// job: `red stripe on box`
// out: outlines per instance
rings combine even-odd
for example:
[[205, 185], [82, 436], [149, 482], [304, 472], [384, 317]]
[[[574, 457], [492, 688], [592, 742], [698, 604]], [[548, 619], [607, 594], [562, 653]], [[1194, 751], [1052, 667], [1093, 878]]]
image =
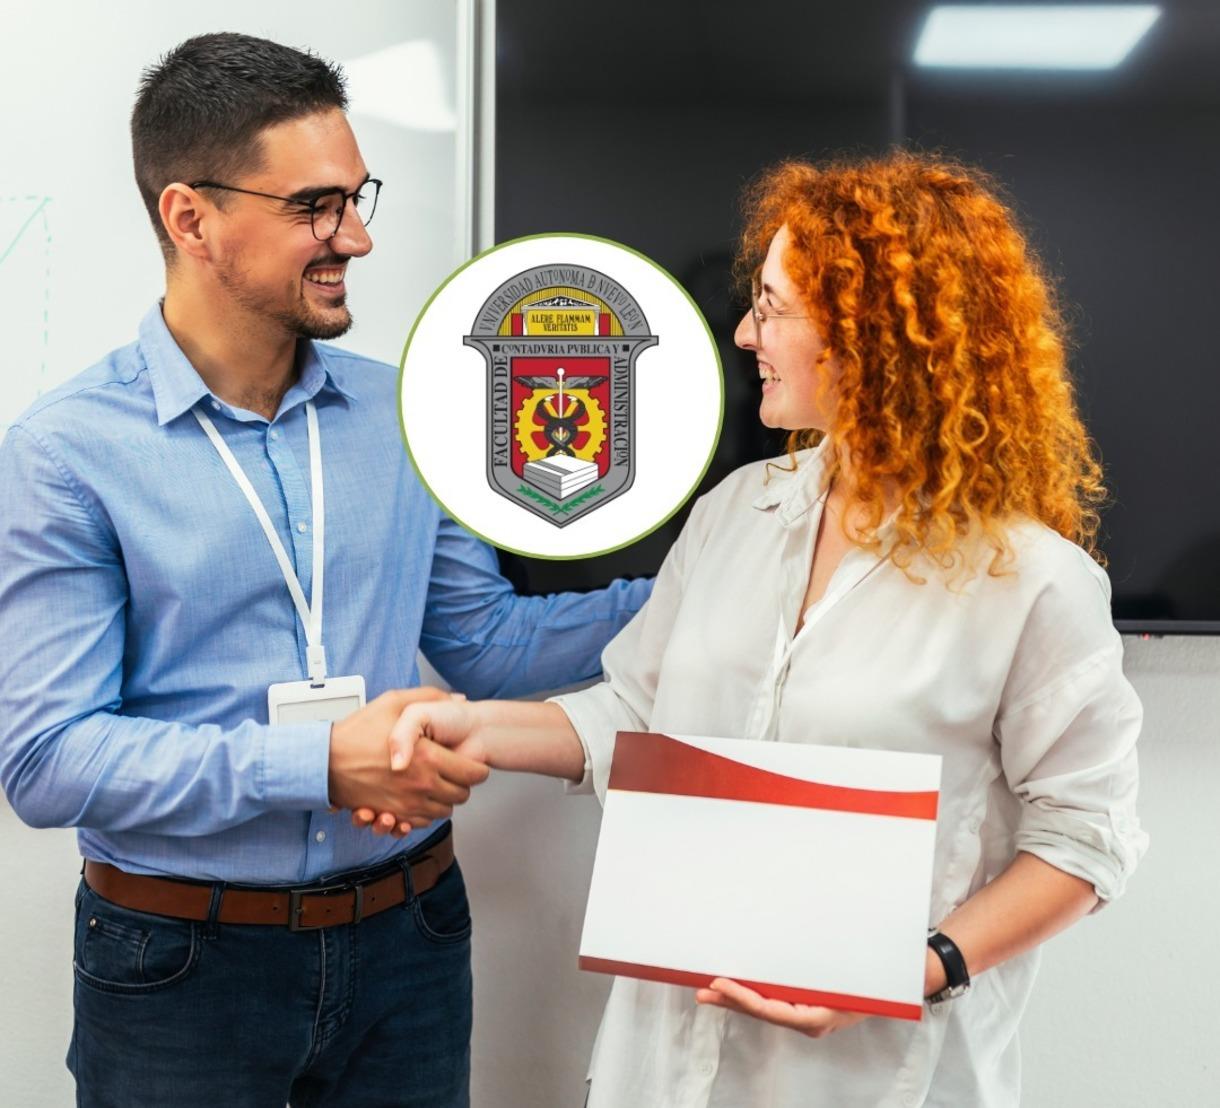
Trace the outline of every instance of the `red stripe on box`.
[[[757, 982], [734, 978], [739, 983], [770, 999], [777, 999], [788, 1003], [820, 1006], [875, 1015], [918, 1021], [922, 1018], [923, 1006], [919, 1005], [817, 990], [811, 990]], [[579, 968], [588, 971], [630, 977], [693, 988], [708, 988], [717, 975], [704, 974], [583, 956], [579, 956]]]
[[598, 316], [598, 332], [599, 336], [609, 336], [611, 328], [611, 317], [605, 312], [600, 312]]
[[619, 790], [705, 797], [908, 818], [936, 820], [939, 792], [892, 791], [852, 788], [799, 779], [744, 764], [658, 733], [618, 732], [608, 788]]
[[523, 314], [520, 312], [511, 313], [510, 320], [511, 334], [515, 336], [519, 336], [523, 334]]

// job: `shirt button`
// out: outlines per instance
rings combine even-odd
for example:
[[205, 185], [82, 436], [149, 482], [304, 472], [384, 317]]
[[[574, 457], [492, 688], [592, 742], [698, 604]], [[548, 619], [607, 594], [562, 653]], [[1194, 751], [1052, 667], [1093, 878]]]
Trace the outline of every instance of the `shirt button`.
[[320, 844], [324, 842], [326, 838], [326, 832], [320, 829], [315, 835], [315, 841]]
[[981, 821], [976, 818], [969, 820], [967, 827], [972, 834], [978, 832], [981, 827]]
[[700, 1068], [701, 1072], [705, 1075], [710, 1075], [713, 1073], [714, 1067], [713, 1063], [709, 1061], [701, 1063]]
[[275, 429], [271, 429], [269, 432], [269, 437], [273, 440], [278, 440], [279, 436], [279, 432]]
[[213, 409], [219, 411], [221, 406], [217, 400], [212, 400], [212, 405]]
[[300, 533], [305, 533], [308, 529], [308, 524], [304, 522], [298, 522], [297, 528]]

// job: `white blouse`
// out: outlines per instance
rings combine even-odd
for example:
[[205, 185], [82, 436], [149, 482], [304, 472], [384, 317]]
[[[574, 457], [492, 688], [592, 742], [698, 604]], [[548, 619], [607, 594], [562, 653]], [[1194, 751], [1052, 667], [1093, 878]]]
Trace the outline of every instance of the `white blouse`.
[[[604, 798], [616, 730], [640, 730], [928, 752], [944, 756], [929, 924], [938, 923], [1024, 850], [1093, 884], [1103, 903], [1119, 895], [1148, 842], [1134, 814], [1141, 704], [1121, 671], [1122, 644], [1110, 618], [1108, 577], [1084, 551], [1040, 523], [1022, 518], [1008, 529], [1017, 558], [1006, 575], [989, 577], [985, 552], [975, 577], [954, 583], [924, 560], [911, 567], [928, 581], [917, 585], [892, 563], [854, 546], [845, 554], [822, 599], [808, 609], [800, 634], [793, 634], [807, 585], [822, 507], [824, 445], [798, 455], [798, 470], [784, 473], [786, 462], [747, 464], [699, 500], [659, 574], [651, 600], [605, 649], [603, 684], [557, 698], [586, 747], [586, 775], [578, 789]], [[1017, 1025], [1035, 977], [1035, 950], [979, 975], [966, 997], [926, 1008], [920, 1023], [875, 1017], [819, 1040], [723, 1009], [696, 1005], [692, 989], [616, 977], [593, 1051], [589, 1108], [787, 1108], [897, 1105], [986, 1108], [1018, 1104], [1020, 1072]]]

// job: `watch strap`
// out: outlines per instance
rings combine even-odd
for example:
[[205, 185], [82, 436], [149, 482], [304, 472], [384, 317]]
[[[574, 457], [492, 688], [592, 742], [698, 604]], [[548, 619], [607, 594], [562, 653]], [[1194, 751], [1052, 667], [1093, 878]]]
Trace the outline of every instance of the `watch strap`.
[[963, 995], [970, 988], [970, 978], [964, 957], [954, 941], [939, 931], [933, 931], [928, 937], [928, 944], [940, 959], [946, 974], [946, 987], [926, 1000], [931, 1004]]

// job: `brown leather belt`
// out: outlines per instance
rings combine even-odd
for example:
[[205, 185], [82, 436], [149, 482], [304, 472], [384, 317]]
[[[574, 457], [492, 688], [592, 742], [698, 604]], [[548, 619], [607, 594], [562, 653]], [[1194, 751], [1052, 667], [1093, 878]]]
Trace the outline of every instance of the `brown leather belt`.
[[[268, 889], [223, 885], [217, 921], [221, 923], [282, 925], [294, 931], [323, 928], [357, 922], [404, 902], [408, 896], [402, 867], [360, 883]], [[214, 884], [130, 874], [108, 864], [86, 860], [83, 872], [88, 887], [106, 900], [131, 910], [203, 922], [210, 918]], [[410, 861], [411, 886], [416, 896], [430, 890], [455, 860], [451, 833]]]

